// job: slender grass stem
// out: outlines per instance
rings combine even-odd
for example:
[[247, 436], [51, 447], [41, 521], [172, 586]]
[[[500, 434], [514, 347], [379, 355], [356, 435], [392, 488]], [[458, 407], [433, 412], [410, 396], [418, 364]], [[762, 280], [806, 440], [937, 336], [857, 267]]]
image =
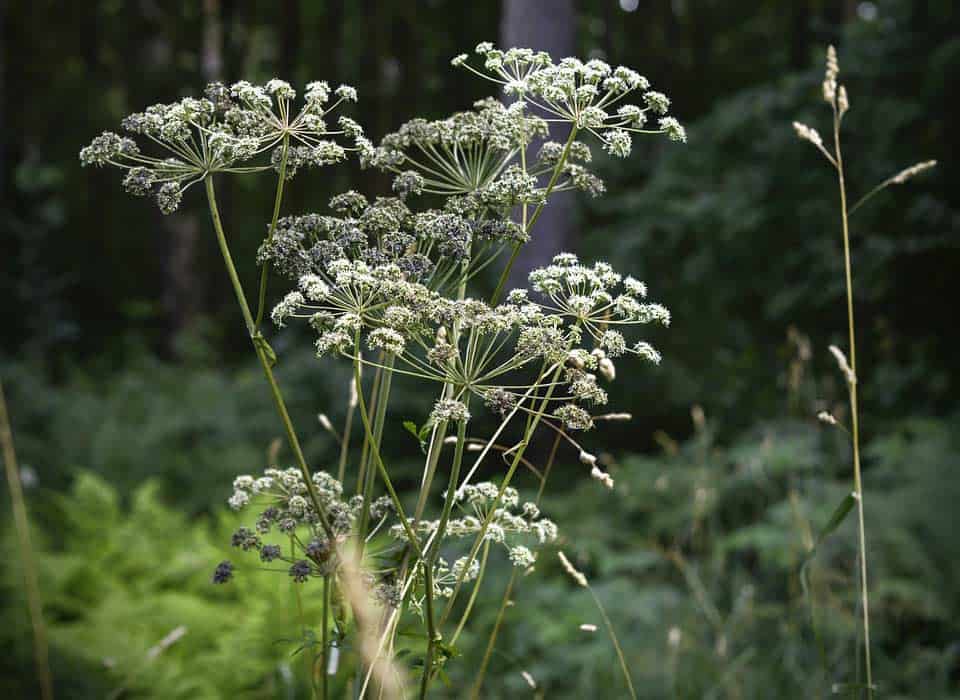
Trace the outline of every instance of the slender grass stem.
[[630, 671], [620, 644], [612, 623], [601, 602], [592, 587], [587, 584], [586, 587], [594, 601], [603, 621], [616, 652], [622, 672], [627, 683], [631, 697], [636, 700], [637, 696]]
[[475, 680], [470, 693], [471, 700], [478, 700], [487, 669], [493, 652], [498, 634], [504, 618], [507, 607], [509, 606], [510, 596], [517, 577], [517, 571], [514, 567], [504, 593], [492, 631], [488, 639], [487, 645]]
[[844, 257], [848, 327], [849, 357], [851, 376], [847, 379], [851, 412], [851, 436], [853, 452], [854, 478], [858, 524], [859, 556], [859, 571], [865, 670], [868, 700], [873, 697], [873, 684], [870, 635], [865, 522], [860, 458], [855, 319], [853, 297], [850, 239], [845, 178], [840, 135], [840, 116], [834, 103], [834, 140], [836, 167], [840, 194]]
[[29, 522], [12, 435], [11, 425], [2, 383], [0, 381], [0, 446], [2, 450], [6, 476], [11, 498], [14, 520], [32, 630], [35, 669], [40, 686], [40, 693], [43, 700], [53, 700], [53, 683], [50, 669], [47, 636], [43, 613], [42, 599], [39, 587], [35, 559], [29, 531]]

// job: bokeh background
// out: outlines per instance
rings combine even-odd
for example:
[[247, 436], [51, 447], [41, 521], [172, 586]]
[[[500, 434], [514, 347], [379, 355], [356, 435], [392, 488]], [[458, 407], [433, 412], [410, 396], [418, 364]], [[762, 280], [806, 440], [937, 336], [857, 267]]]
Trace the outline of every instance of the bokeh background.
[[[871, 201], [853, 219], [875, 667], [885, 697], [960, 698], [960, 550], [953, 511], [960, 496], [960, 327], [956, 315], [960, 220], [956, 76], [960, 71], [960, 13], [952, 0], [505, 0], [498, 2], [356, 0], [7, 2], [0, 3], [0, 330], [0, 376], [6, 389], [38, 555], [56, 686], [61, 697], [306, 698], [293, 597], [284, 576], [250, 575], [228, 588], [209, 585], [211, 566], [229, 554], [229, 533], [239, 523], [224, 509], [233, 475], [261, 469], [271, 452], [286, 460], [281, 433], [230, 294], [200, 197], [191, 195], [171, 218], [122, 194], [116, 172], [80, 169], [76, 153], [93, 136], [148, 104], [198, 93], [208, 80], [324, 79], [356, 85], [361, 98], [354, 115], [376, 139], [413, 116], [441, 117], [489, 94], [489, 86], [449, 67], [449, 58], [485, 40], [607, 60], [636, 68], [671, 97], [690, 143], [639, 140], [629, 161], [600, 163], [610, 194], [593, 202], [571, 196], [540, 222], [525, 266], [562, 247], [632, 272], [673, 312], [673, 325], [651, 337], [665, 358], [658, 369], [622, 362], [610, 404], [635, 415], [632, 424], [606, 427], [588, 436], [618, 483], [613, 493], [595, 487], [572, 452], [562, 453], [544, 511], [560, 523], [564, 548], [589, 575], [616, 624], [642, 698], [811, 698], [837, 691], [857, 698], [858, 652], [854, 528], [850, 518], [817, 551], [805, 590], [799, 574], [813, 538], [851, 487], [850, 455], [843, 435], [816, 422], [819, 409], [844, 417], [845, 387], [826, 346], [846, 343], [838, 205], [832, 169], [790, 129], [794, 118], [828, 132], [828, 110], [819, 97], [825, 46], [836, 43], [853, 107], [844, 122], [849, 186], [860, 194], [908, 164], [937, 158], [938, 168]], [[485, 687], [485, 698], [533, 696], [520, 671], [536, 677], [541, 698], [620, 697], [625, 692], [608, 639], [577, 629], [597, 619], [588, 595], [565, 579], [550, 554], [516, 588]], [[312, 358], [308, 336], [286, 329], [271, 340], [282, 359], [279, 373], [312, 464], [332, 462], [337, 446], [316, 420], [321, 410], [340, 426], [348, 369]], [[0, 615], [0, 693], [9, 698], [36, 696], [24, 594], [4, 490]], [[250, 283], [274, 192], [255, 177], [224, 182], [223, 205], [243, 278]], [[352, 186], [370, 193], [387, 192], [389, 180], [352, 164], [294, 180], [285, 208], [288, 213], [322, 210], [329, 196]], [[482, 609], [438, 693], [461, 698], [483, 648], [508, 572], [502, 561], [477, 603]], [[387, 436], [404, 484], [416, 480], [418, 448], [399, 425], [428, 411], [425, 397], [400, 386]], [[157, 655], [149, 650], [180, 624], [188, 633]]]

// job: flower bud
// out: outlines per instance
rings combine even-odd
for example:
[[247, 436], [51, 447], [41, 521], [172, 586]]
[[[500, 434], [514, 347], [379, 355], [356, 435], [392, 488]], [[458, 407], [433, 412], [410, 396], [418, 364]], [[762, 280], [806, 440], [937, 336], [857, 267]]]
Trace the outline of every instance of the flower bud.
[[616, 374], [615, 365], [609, 358], [605, 357], [599, 361], [599, 373], [608, 381], [614, 381]]

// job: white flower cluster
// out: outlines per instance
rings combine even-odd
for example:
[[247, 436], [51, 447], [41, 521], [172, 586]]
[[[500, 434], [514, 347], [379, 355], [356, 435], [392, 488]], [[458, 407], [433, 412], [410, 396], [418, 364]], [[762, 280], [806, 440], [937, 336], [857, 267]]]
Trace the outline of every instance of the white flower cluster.
[[[313, 495], [296, 468], [283, 469], [267, 468], [261, 476], [241, 475], [235, 478], [229, 504], [236, 511], [246, 510], [256, 501], [260, 509], [253, 528], [241, 527], [233, 535], [232, 544], [246, 552], [253, 550], [259, 553], [259, 560], [265, 564], [283, 562], [289, 565], [288, 573], [295, 582], [304, 583], [312, 577], [333, 574], [339, 565], [338, 546], [351, 535], [355, 523], [362, 515], [365, 508], [364, 497], [357, 495], [344, 502], [342, 484], [324, 471], [312, 474]], [[367, 514], [378, 526], [383, 525], [394, 510], [390, 498], [382, 497], [370, 502]], [[321, 505], [329, 522], [333, 541], [328, 536], [313, 505], [314, 496]], [[264, 542], [263, 538], [275, 530], [283, 537], [284, 545]], [[214, 578], [219, 582], [226, 582], [232, 574], [232, 564]]]
[[[129, 171], [123, 180], [124, 190], [136, 196], [154, 195], [162, 212], [171, 213], [178, 208], [184, 191], [215, 172], [245, 173], [273, 168], [292, 178], [301, 168], [328, 165], [344, 160], [348, 151], [369, 145], [357, 123], [346, 117], [340, 117], [339, 127], [329, 128], [326, 119], [343, 101], [356, 101], [356, 90], [342, 85], [331, 93], [338, 98], [330, 105], [331, 90], [325, 82], [309, 83], [302, 109], [295, 114], [291, 108], [296, 92], [287, 82], [274, 78], [261, 87], [242, 80], [228, 87], [220, 83], [209, 84], [203, 98], [188, 97], [173, 103], [152, 105], [142, 112], [129, 115], [122, 122], [123, 129], [133, 134], [143, 136], [167, 152], [165, 156], [149, 156], [133, 140], [106, 131], [79, 152], [82, 165], [111, 165]], [[246, 166], [246, 162], [271, 151], [270, 164]], [[345, 136], [355, 141], [352, 146], [343, 146], [333, 139], [338, 136]]]
[[[301, 526], [306, 526], [320, 534], [319, 517], [311, 503], [307, 486], [300, 471], [295, 468], [279, 469], [267, 468], [259, 478], [244, 474], [235, 478], [233, 485], [234, 491], [228, 502], [231, 508], [237, 511], [243, 510], [254, 501], [269, 506], [257, 521], [257, 531], [265, 535], [274, 525], [283, 533], [291, 533]], [[331, 519], [331, 526], [338, 535], [346, 535], [364, 505], [362, 499], [346, 502], [342, 500], [343, 489], [341, 483], [324, 471], [318, 471], [312, 474], [314, 490], [322, 507]]]
[[[498, 486], [491, 482], [482, 482], [474, 485], [465, 485], [456, 491], [454, 499], [458, 508], [465, 514], [461, 517], [453, 518], [447, 523], [445, 537], [464, 538], [477, 535], [482, 528], [483, 523], [492, 511], [493, 517], [484, 537], [487, 541], [504, 547], [512, 564], [526, 569], [534, 563], [536, 556], [530, 547], [552, 543], [557, 539], [558, 531], [554, 522], [541, 516], [539, 508], [532, 502], [521, 503], [516, 489], [508, 486], [497, 504]], [[427, 537], [438, 528], [438, 521], [419, 521], [416, 528]], [[390, 531], [392, 536], [400, 540], [406, 540], [406, 535], [401, 525], [394, 525]]]
[[386, 136], [377, 148], [361, 153], [361, 164], [397, 173], [393, 189], [401, 196], [425, 192], [449, 196], [454, 195], [478, 194], [486, 205], [501, 208], [511, 206], [508, 195], [512, 194], [515, 201], [520, 189], [528, 200], [536, 199], [536, 179], [519, 180], [514, 169], [507, 166], [535, 139], [548, 135], [548, 124], [543, 118], [525, 114], [525, 103], [517, 102], [507, 106], [491, 97], [475, 102], [473, 111], [458, 112], [445, 119], [431, 121], [418, 118], [405, 123], [399, 130]]
[[529, 276], [532, 289], [548, 297], [554, 305], [544, 305], [545, 309], [576, 321], [583, 327], [607, 356], [615, 358], [628, 352], [658, 362], [659, 356], [648, 343], [642, 342], [629, 346], [622, 333], [609, 327], [659, 323], [666, 326], [670, 324], [670, 312], [660, 304], [643, 302], [647, 286], [631, 277], [624, 278], [607, 263], [599, 262], [591, 266], [582, 265], [574, 254], [560, 253], [554, 257], [552, 265], [532, 271]]
[[[649, 90], [649, 81], [634, 70], [621, 66], [614, 68], [602, 60], [595, 59], [584, 62], [575, 58], [565, 58], [555, 64], [549, 54], [524, 48], [498, 49], [488, 42], [483, 42], [475, 48], [483, 61], [482, 69], [472, 67], [465, 53], [455, 57], [452, 64], [467, 68], [478, 75], [501, 85], [505, 93], [536, 106], [582, 130], [588, 130], [600, 139], [606, 151], [617, 158], [630, 155], [632, 143], [631, 133], [662, 133], [675, 141], [686, 141], [685, 130], [675, 118], [666, 115], [671, 102], [663, 93]], [[633, 104], [618, 105], [628, 94], [641, 92], [642, 106]], [[656, 128], [645, 128], [649, 112], [659, 116]]]

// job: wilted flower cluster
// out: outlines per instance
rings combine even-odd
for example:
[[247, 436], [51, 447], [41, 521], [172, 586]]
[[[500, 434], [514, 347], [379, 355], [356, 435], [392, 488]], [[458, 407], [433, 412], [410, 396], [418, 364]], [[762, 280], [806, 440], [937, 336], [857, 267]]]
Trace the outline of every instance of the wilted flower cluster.
[[[356, 101], [356, 90], [344, 84], [332, 91], [326, 81], [307, 84], [302, 107], [297, 113], [292, 110], [296, 92], [287, 82], [274, 78], [261, 87], [242, 80], [228, 87], [220, 83], [209, 83], [202, 98], [189, 97], [173, 103], [151, 105], [143, 112], [129, 115], [121, 122], [124, 130], [157, 146], [162, 153], [154, 157], [143, 152], [134, 139], [106, 131], [79, 152], [83, 166], [114, 166], [127, 170], [122, 187], [134, 196], [153, 196], [162, 212], [168, 215], [178, 208], [184, 191], [213, 173], [222, 172], [238, 173], [253, 172], [273, 168], [290, 180], [301, 168], [329, 165], [345, 160], [348, 150], [356, 150], [368, 144], [358, 123], [342, 116], [332, 129], [326, 120], [343, 101]], [[268, 152], [271, 163], [243, 165]], [[347, 136], [354, 145], [344, 146], [336, 142], [336, 136]]]

